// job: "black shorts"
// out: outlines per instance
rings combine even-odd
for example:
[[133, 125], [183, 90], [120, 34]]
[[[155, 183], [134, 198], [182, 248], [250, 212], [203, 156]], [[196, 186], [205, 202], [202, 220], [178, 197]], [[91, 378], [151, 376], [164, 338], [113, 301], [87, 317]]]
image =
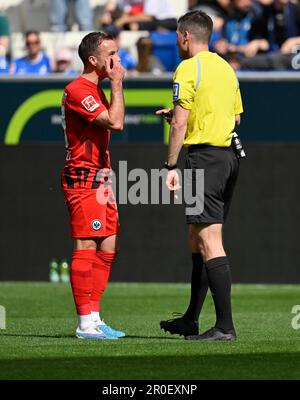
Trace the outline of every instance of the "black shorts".
[[186, 206], [186, 216], [188, 224], [200, 224], [205, 223], [209, 224], [216, 223], [224, 223], [228, 214], [231, 201], [239, 170], [239, 161], [231, 147], [227, 148], [199, 145], [189, 146], [185, 168], [194, 171], [191, 175], [191, 184], [195, 194], [195, 185], [196, 183], [195, 170], [199, 169], [204, 171], [204, 198], [202, 197], [202, 205], [195, 208], [193, 215], [187, 215], [187, 203]]

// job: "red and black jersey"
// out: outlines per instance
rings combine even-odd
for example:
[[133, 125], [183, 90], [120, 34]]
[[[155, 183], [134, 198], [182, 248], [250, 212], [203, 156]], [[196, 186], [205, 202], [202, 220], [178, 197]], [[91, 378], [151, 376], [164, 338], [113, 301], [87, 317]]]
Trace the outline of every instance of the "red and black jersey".
[[62, 173], [62, 186], [66, 189], [95, 189], [99, 187], [100, 183], [104, 181], [103, 171], [111, 169], [109, 152], [108, 148], [110, 137], [110, 131], [93, 123], [96, 117], [101, 113], [109, 108], [109, 104], [101, 87], [81, 76], [76, 79], [66, 86], [62, 101], [62, 110], [63, 126], [65, 131], [66, 147], [66, 162], [65, 167]]

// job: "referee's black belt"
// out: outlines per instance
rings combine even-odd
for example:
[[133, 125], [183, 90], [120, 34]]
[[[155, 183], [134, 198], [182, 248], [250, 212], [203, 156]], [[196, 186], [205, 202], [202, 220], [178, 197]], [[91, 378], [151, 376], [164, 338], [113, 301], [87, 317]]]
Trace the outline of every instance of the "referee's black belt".
[[231, 149], [231, 146], [227, 147], [214, 146], [203, 144], [197, 144], [195, 145], [190, 145], [188, 148], [188, 153], [192, 153], [202, 149], [222, 149], [224, 150]]

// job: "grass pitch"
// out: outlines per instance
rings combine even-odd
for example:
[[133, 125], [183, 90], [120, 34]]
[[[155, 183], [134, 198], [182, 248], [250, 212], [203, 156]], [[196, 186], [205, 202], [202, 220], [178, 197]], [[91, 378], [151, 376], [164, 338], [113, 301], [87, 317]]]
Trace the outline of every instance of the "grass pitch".
[[[0, 330], [0, 379], [206, 379], [300, 379], [300, 330], [294, 330], [290, 324], [294, 316], [291, 312], [293, 306], [300, 303], [300, 286], [292, 285], [234, 285], [233, 290], [233, 307], [238, 339], [235, 343], [207, 343], [185, 341], [182, 337], [169, 335], [159, 329], [159, 320], [171, 318], [172, 311], [184, 311], [189, 297], [189, 285], [177, 284], [110, 284], [103, 300], [103, 316], [111, 326], [127, 331], [128, 337], [117, 341], [87, 341], [75, 339], [76, 318], [69, 285], [44, 283], [0, 283], [0, 304], [6, 307], [7, 319], [7, 330]], [[208, 329], [214, 324], [213, 304], [210, 295], [206, 300], [201, 319], [201, 331]]]

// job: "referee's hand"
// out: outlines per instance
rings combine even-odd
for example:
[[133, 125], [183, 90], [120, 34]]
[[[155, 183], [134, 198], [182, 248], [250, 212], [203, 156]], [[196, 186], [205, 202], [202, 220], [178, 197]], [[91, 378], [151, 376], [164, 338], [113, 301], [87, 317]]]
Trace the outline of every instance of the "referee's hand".
[[178, 196], [176, 193], [177, 191], [178, 193], [181, 188], [180, 183], [179, 176], [176, 170], [172, 170], [167, 172], [166, 184], [168, 188], [171, 192], [174, 192], [174, 195], [177, 200]]
[[168, 123], [170, 124], [172, 120], [173, 114], [173, 109], [163, 109], [156, 111], [156, 113], [155, 114], [163, 117], [167, 122]]

